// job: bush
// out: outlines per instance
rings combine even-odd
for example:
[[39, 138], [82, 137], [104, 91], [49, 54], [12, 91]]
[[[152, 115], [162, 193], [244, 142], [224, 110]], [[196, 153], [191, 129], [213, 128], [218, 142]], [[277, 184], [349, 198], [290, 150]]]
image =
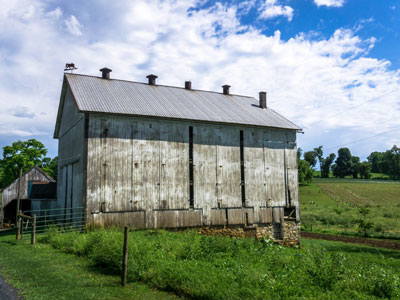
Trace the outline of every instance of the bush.
[[[194, 232], [174, 233], [161, 231], [136, 231], [130, 233], [129, 245], [128, 278], [135, 281], [141, 281], [157, 288], [167, 290], [196, 299], [220, 300], [225, 299], [335, 299], [360, 299], [398, 295], [399, 273], [387, 274], [382, 267], [348, 255], [323, 250], [298, 250], [274, 245], [272, 241], [265, 239], [259, 241], [252, 239], [241, 239], [199, 235]], [[89, 257], [95, 265], [110, 273], [120, 274], [121, 270], [123, 235], [120, 230], [101, 230], [84, 234], [73, 233], [63, 234], [51, 232], [40, 241], [48, 243], [63, 251]], [[390, 277], [392, 282], [385, 280]], [[372, 267], [376, 272], [370, 272]]]

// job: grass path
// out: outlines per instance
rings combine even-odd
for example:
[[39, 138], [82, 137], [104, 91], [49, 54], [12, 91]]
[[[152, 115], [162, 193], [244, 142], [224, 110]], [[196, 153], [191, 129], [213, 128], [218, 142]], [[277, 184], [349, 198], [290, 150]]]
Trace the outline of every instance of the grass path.
[[18, 289], [19, 294], [25, 299], [78, 299], [82, 300], [89, 299], [131, 299], [156, 300], [165, 299], [170, 300], [185, 299], [172, 294], [152, 289], [145, 284], [137, 283], [130, 283], [124, 288], [120, 286], [120, 277], [112, 275], [104, 275], [99, 269], [95, 268], [87, 258], [78, 257], [71, 254], [62, 253], [45, 244], [38, 244], [33, 247], [24, 241], [16, 243], [14, 236], [0, 237], [0, 272], [2, 276], [6, 278], [8, 282]]

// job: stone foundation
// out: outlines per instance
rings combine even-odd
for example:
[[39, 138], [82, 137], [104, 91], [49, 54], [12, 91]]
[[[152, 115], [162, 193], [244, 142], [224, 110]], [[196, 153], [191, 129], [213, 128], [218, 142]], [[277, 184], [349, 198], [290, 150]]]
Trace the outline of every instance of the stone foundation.
[[274, 229], [272, 224], [259, 225], [255, 225], [251, 227], [233, 226], [209, 227], [202, 227], [198, 229], [198, 233], [206, 235], [215, 235], [235, 237], [243, 238], [246, 237], [251, 237], [259, 239], [265, 238], [274, 240], [275, 242], [283, 245], [292, 247], [300, 245], [300, 223], [293, 221], [289, 220], [285, 220], [283, 223], [281, 236], [284, 237], [279, 240], [274, 238]]

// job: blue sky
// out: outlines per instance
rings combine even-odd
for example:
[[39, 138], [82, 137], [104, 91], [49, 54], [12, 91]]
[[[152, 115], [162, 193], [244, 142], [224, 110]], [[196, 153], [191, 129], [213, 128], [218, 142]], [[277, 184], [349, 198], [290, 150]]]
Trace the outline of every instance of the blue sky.
[[144, 81], [147, 74], [154, 73], [159, 76], [158, 83], [181, 86], [185, 80], [192, 80], [194, 88], [219, 91], [222, 84], [229, 83], [233, 93], [257, 96], [260, 90], [268, 91], [268, 105], [303, 128], [305, 133], [298, 136], [298, 146], [307, 151], [322, 144], [328, 153], [337, 151], [337, 146], [348, 145], [353, 154], [365, 159], [372, 150], [384, 151], [400, 141], [400, 0], [268, 0], [222, 1], [190, 0], [186, 1], [166, 0], [104, 1], [16, 0], [3, 2], [0, 14], [0, 58], [2, 69], [0, 76], [0, 148], [18, 139], [35, 138], [45, 143], [51, 156], [57, 155], [57, 141], [52, 139], [65, 62], [75, 62], [79, 73], [99, 75], [99, 68], [106, 66], [113, 69], [112, 77], [127, 80]]

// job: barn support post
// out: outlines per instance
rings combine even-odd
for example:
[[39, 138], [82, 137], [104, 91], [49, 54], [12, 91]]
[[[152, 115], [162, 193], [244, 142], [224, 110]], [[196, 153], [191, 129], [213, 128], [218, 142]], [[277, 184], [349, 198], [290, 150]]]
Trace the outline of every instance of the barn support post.
[[31, 237], [31, 244], [34, 245], [35, 243], [36, 227], [36, 216], [34, 213], [32, 216], [32, 220]]
[[128, 255], [128, 227], [125, 226], [124, 229], [124, 236], [123, 255], [122, 271], [121, 278], [121, 284], [122, 286], [126, 286], [127, 278], [127, 273]]

